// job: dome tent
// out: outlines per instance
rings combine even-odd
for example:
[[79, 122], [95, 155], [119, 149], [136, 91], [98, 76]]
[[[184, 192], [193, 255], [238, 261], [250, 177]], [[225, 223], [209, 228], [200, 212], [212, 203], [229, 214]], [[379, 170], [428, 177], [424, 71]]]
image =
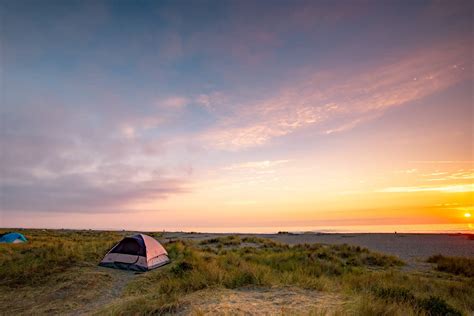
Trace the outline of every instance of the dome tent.
[[27, 240], [25, 236], [23, 234], [15, 232], [8, 232], [10, 233], [0, 234], [0, 243], [22, 243], [27, 242]]
[[160, 267], [170, 262], [167, 251], [165, 249], [157, 240], [147, 235], [141, 234], [137, 234], [132, 236], [126, 237], [113, 247], [105, 256], [99, 265], [106, 267], [139, 271], [146, 271]]

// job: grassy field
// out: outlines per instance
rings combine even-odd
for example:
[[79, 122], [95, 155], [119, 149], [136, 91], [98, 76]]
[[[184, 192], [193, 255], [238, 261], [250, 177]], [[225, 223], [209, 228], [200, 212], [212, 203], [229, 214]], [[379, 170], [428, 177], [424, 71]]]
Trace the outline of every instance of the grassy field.
[[[428, 259], [434, 264], [431, 271], [406, 271], [401, 261], [394, 257], [378, 254], [359, 247], [343, 245], [332, 246], [313, 244], [291, 246], [260, 238], [231, 236], [200, 241], [180, 240], [168, 241], [162, 233], [150, 234], [163, 242], [169, 253], [172, 263], [162, 268], [141, 274], [97, 267], [98, 263], [107, 251], [127, 233], [122, 232], [72, 231], [60, 230], [27, 230], [22, 231], [31, 242], [24, 244], [0, 244], [0, 315], [62, 314], [149, 315], [173, 313], [202, 315], [210, 311], [206, 309], [206, 301], [216, 301], [219, 293], [228, 293], [237, 297], [264, 297], [265, 291], [288, 295], [296, 293], [301, 296], [322, 295], [331, 299], [330, 308], [309, 305], [303, 309], [307, 314], [366, 315], [469, 315], [474, 312], [474, 279], [472, 273], [474, 259], [436, 256]], [[292, 309], [279, 308], [281, 314], [293, 314]]]

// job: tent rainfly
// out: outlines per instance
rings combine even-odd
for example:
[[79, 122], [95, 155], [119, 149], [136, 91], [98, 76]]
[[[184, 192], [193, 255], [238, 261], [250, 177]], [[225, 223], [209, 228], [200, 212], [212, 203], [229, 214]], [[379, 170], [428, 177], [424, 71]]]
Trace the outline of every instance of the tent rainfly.
[[8, 232], [10, 233], [0, 234], [0, 243], [22, 243], [27, 242], [27, 240], [25, 236], [23, 234], [15, 232]]
[[138, 271], [148, 271], [162, 266], [170, 262], [167, 251], [165, 249], [157, 240], [147, 235], [141, 234], [137, 234], [123, 239], [108, 252], [100, 263], [99, 266]]

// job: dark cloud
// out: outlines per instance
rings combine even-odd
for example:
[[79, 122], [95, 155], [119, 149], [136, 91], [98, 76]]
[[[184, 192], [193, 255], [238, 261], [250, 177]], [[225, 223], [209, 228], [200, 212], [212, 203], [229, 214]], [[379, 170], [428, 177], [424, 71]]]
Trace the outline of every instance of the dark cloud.
[[109, 212], [123, 209], [124, 205], [136, 202], [163, 199], [170, 195], [186, 192], [185, 172], [170, 174], [159, 160], [166, 152], [160, 137], [145, 137], [125, 135], [122, 126], [141, 127], [151, 119], [147, 115], [142, 115], [137, 111], [114, 111], [113, 107], [98, 105], [93, 112], [86, 107], [76, 107], [47, 100], [52, 104], [45, 105], [40, 101], [33, 103], [26, 101], [19, 106], [13, 106], [12, 101], [2, 105], [1, 109], [0, 144], [0, 208], [3, 212], [20, 211], [67, 212]]
[[159, 178], [147, 181], [136, 182], [123, 180], [119, 181], [97, 181], [104, 175], [96, 174], [92, 176], [76, 174], [56, 177], [51, 179], [34, 177], [5, 181], [0, 184], [2, 195], [2, 209], [9, 211], [34, 211], [40, 212], [44, 211], [57, 212], [114, 212], [123, 207], [127, 203], [139, 201], [147, 201], [165, 198], [171, 194], [187, 192], [182, 181], [173, 179]]

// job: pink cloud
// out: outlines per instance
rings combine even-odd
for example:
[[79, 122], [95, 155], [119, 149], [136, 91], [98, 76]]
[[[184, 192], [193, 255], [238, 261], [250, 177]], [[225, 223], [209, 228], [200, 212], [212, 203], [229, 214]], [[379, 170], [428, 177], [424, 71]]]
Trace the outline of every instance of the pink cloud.
[[316, 126], [323, 133], [342, 132], [381, 115], [389, 108], [406, 104], [443, 90], [471, 76], [469, 63], [470, 53], [468, 42], [456, 42], [413, 52], [396, 60], [357, 71], [337, 70], [312, 74], [297, 81], [293, 80], [275, 94], [255, 103], [239, 104], [230, 115], [222, 116], [219, 125], [203, 134], [201, 139], [211, 147], [227, 150], [237, 150], [262, 145], [277, 137], [289, 134], [299, 129]]
[[163, 100], [158, 101], [157, 104], [160, 105], [170, 108], [174, 108], [178, 109], [184, 107], [189, 101], [186, 97], [176, 96], [172, 96], [174, 97], [170, 97]]

